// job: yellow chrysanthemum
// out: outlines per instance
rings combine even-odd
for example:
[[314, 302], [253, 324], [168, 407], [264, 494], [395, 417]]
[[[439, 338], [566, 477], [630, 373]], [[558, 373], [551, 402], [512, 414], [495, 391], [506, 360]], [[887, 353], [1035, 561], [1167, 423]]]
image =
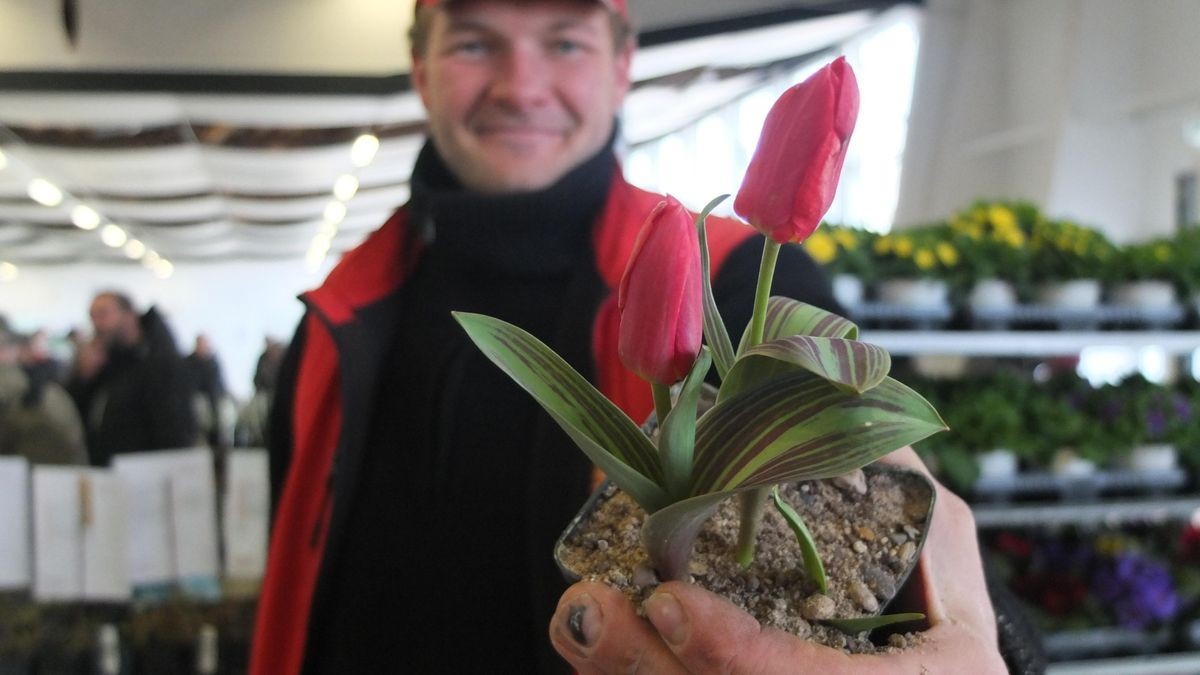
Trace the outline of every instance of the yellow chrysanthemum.
[[902, 258], [907, 258], [912, 254], [914, 246], [912, 240], [907, 237], [901, 236], [896, 238], [894, 244], [894, 248], [896, 255]]
[[936, 254], [943, 266], [950, 267], [957, 265], [959, 258], [958, 250], [954, 246], [947, 242], [939, 242], [935, 248]]
[[922, 248], [917, 250], [913, 256], [914, 262], [919, 269], [924, 270], [930, 270], [936, 265], [936, 258], [934, 252], [926, 248]]
[[857, 248], [858, 244], [858, 237], [851, 231], [843, 229], [834, 230], [833, 236], [837, 243], [843, 248], [850, 250]]
[[1155, 258], [1159, 262], [1169, 262], [1172, 257], [1172, 252], [1170, 246], [1163, 244], [1159, 244], [1154, 247], [1153, 253]]
[[821, 230], [817, 230], [804, 243], [805, 248], [815, 261], [821, 264], [825, 265], [837, 258], [837, 245], [832, 236]]
[[994, 205], [990, 207], [988, 215], [989, 219], [995, 227], [1002, 229], [1016, 228], [1017, 223], [1016, 216], [1010, 209], [1002, 205]]
[[1083, 256], [1087, 254], [1089, 250], [1088, 241], [1081, 240], [1076, 242], [1073, 248], [1074, 253], [1079, 256]]
[[887, 236], [884, 236], [879, 238], [874, 242], [873, 247], [874, 252], [881, 255], [885, 255], [891, 252], [893, 248], [893, 241], [891, 237]]

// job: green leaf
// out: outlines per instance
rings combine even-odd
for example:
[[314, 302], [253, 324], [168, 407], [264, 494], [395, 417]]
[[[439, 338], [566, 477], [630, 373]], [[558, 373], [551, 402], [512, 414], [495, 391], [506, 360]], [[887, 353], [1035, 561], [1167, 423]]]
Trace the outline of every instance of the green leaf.
[[659, 440], [659, 452], [665, 476], [665, 486], [669, 495], [674, 499], [683, 499], [688, 497], [694, 451], [697, 408], [702, 387], [712, 362], [708, 348], [702, 348], [691, 371], [683, 383], [677, 400], [663, 423]]
[[739, 357], [721, 387], [719, 400], [727, 399], [780, 375], [800, 369], [813, 373], [848, 393], [862, 393], [873, 388], [883, 381], [890, 369], [891, 359], [887, 351], [879, 346], [850, 339], [795, 335], [765, 342], [747, 351]]
[[807, 372], [801, 371], [778, 377], [730, 399], [719, 402], [698, 421], [692, 491], [693, 495], [766, 486], [787, 482], [837, 476], [867, 464], [892, 451], [947, 428], [930, 403], [904, 385], [888, 377], [876, 387], [860, 395], [846, 393]]
[[710, 278], [710, 261], [705, 224], [708, 216], [714, 208], [730, 195], [724, 193], [707, 204], [697, 218], [697, 223], [701, 260], [701, 273], [703, 296], [703, 329], [706, 340], [713, 353], [713, 358], [720, 378], [724, 379], [734, 362], [734, 353], [730, 339], [714, 298]]
[[800, 515], [781, 496], [777, 485], [771, 492], [771, 496], [778, 511], [793, 531], [801, 548], [802, 557], [808, 574], [817, 584], [822, 594], [827, 592], [827, 581], [826, 574], [813, 537]]
[[900, 613], [888, 615], [845, 619], [830, 619], [823, 621], [847, 634], [855, 634], [894, 624], [924, 620], [926, 616], [922, 613]]
[[547, 346], [525, 331], [509, 323], [481, 314], [453, 312], [454, 316], [480, 350], [534, 398], [566, 432], [592, 461], [650, 514], [671, 502], [663, 488], [663, 473], [655, 448], [639, 427]]
[[724, 499], [728, 497], [728, 493], [718, 493], [698, 496], [674, 503], [646, 517], [641, 530], [642, 539], [652, 566], [662, 581], [674, 580], [687, 581], [689, 576], [688, 566], [694, 541], [700, 529]]
[[858, 339], [858, 327], [852, 322], [838, 315], [812, 305], [781, 296], [773, 296], [768, 300], [766, 320], [764, 331], [764, 341], [799, 335], [818, 337]]

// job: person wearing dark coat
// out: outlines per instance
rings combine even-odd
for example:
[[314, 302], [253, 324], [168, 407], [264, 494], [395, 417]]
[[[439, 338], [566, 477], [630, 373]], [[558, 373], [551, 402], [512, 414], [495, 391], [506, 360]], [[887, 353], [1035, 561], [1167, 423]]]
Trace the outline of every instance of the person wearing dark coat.
[[198, 441], [193, 404], [194, 390], [169, 327], [154, 307], [139, 315], [129, 298], [121, 293], [106, 291], [95, 296], [90, 309], [95, 337], [79, 351], [69, 389], [84, 421], [90, 462], [96, 466], [108, 466], [115, 454], [130, 452], [191, 447]]

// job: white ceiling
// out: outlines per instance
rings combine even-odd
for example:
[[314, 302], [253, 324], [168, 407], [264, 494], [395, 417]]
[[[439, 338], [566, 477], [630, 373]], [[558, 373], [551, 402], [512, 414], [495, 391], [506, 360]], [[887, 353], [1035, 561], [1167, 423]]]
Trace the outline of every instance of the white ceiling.
[[[34, 263], [126, 261], [125, 251], [101, 244], [100, 230], [84, 231], [72, 224], [72, 209], [83, 203], [177, 265], [219, 260], [277, 258], [303, 260], [320, 233], [333, 253], [354, 245], [408, 197], [407, 176], [422, 141], [423, 112], [410, 92], [371, 95], [154, 93], [7, 91], [0, 96], [0, 262]], [[627, 141], [636, 145], [683, 127], [760, 83], [773, 66], [824, 49], [865, 28], [872, 14], [862, 11], [644, 47], [633, 65], [637, 84], [627, 103], [623, 125]], [[361, 187], [345, 204], [345, 218], [330, 225], [327, 213], [335, 181], [344, 174], [354, 174]], [[380, 137], [379, 151], [367, 167], [354, 167], [350, 144], [366, 131]], [[47, 179], [65, 193], [59, 206], [45, 206], [29, 198], [29, 181]], [[0, 45], [0, 71], [21, 69]], [[697, 18], [720, 9], [717, 2], [693, 4]], [[14, 7], [56, 5], [61, 0], [19, 0]], [[634, 8], [658, 8], [664, 5], [634, 2]], [[759, 8], [795, 3], [753, 2]], [[671, 16], [655, 16], [654, 22], [668, 22]], [[361, 5], [384, 0], [354, 0]], [[257, 0], [246, 7], [271, 4]]]

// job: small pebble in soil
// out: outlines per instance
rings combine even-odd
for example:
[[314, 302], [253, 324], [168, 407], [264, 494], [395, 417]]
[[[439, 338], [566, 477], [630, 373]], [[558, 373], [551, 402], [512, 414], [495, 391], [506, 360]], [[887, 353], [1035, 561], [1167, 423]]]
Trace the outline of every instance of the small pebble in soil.
[[609, 548], [609, 544], [607, 540], [601, 539], [595, 542], [597, 551], [606, 552]]
[[916, 546], [911, 542], [906, 542], [900, 546], [898, 553], [898, 557], [901, 562], [905, 564], [911, 561], [915, 554], [916, 550]]
[[865, 495], [868, 490], [867, 482], [865, 474], [861, 468], [844, 475], [838, 476], [832, 479], [833, 484], [840, 489], [849, 494]]
[[877, 600], [871, 590], [861, 581], [856, 580], [851, 583], [849, 590], [850, 595], [855, 602], [864, 610], [869, 613], [874, 613], [880, 608]]
[[903, 527], [905, 533], [912, 539], [917, 539], [920, 535], [920, 531], [915, 526], [905, 524]]
[[876, 536], [875, 532], [871, 528], [867, 527], [859, 527], [857, 530], [859, 536], [862, 540], [870, 542], [875, 540]]
[[866, 553], [868, 549], [865, 543], [861, 540], [857, 540], [852, 543], [852, 547], [854, 551], [861, 554]]
[[889, 538], [894, 544], [898, 545], [902, 545], [908, 541], [908, 534], [901, 532], [895, 532], [890, 534], [889, 533]]
[[896, 587], [892, 576], [888, 573], [880, 568], [873, 565], [864, 565], [861, 570], [862, 577], [866, 584], [877, 596], [888, 598], [894, 597], [896, 593]]
[[801, 609], [801, 613], [802, 617], [810, 621], [817, 621], [834, 618], [836, 609], [834, 601], [829, 596], [817, 593], [810, 596], [804, 600]]
[[894, 633], [888, 636], [888, 642], [889, 646], [899, 649], [905, 649], [908, 645], [908, 640], [904, 634]]

